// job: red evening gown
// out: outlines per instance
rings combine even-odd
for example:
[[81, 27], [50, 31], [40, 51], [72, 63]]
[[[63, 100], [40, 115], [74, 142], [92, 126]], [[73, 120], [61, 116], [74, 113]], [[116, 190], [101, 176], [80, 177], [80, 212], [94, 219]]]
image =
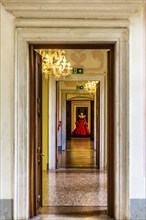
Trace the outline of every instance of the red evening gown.
[[90, 132], [88, 128], [88, 124], [84, 118], [83, 119], [79, 119], [76, 123], [76, 127], [72, 133], [73, 136], [89, 136], [90, 134]]

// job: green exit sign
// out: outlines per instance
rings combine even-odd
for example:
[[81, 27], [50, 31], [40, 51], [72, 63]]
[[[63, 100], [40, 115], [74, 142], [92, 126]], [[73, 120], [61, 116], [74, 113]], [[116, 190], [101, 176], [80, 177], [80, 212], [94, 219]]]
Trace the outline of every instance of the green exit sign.
[[83, 68], [73, 68], [73, 74], [83, 74]]
[[75, 87], [78, 89], [76, 90], [80, 90], [84, 89], [84, 86], [80, 85], [79, 85]]

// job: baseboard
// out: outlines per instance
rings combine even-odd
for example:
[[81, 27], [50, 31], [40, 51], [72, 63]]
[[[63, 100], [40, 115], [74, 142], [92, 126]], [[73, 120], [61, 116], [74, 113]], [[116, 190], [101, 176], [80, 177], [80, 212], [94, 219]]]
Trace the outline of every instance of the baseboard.
[[130, 219], [133, 220], [146, 220], [146, 199], [131, 199], [130, 202]]
[[6, 219], [10, 219], [12, 220], [13, 218], [13, 199], [0, 199], [0, 219], [2, 220]]

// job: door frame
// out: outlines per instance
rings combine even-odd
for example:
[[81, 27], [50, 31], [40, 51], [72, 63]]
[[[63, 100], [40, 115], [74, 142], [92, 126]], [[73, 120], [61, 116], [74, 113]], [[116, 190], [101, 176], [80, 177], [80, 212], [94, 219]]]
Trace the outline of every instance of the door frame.
[[[107, 195], [108, 199], [108, 215], [113, 218], [114, 216], [115, 199], [114, 192], [114, 183], [115, 163], [114, 156], [115, 152], [114, 143], [113, 144], [114, 136], [114, 128], [115, 130], [114, 123], [114, 96], [115, 98], [114, 91], [114, 65], [115, 67], [114, 60], [114, 55], [115, 45], [113, 44], [80, 44], [59, 44], [56, 46], [56, 44], [46, 44], [42, 45], [38, 44], [33, 44], [34, 49], [51, 49], [49, 48], [57, 49], [55, 48], [62, 49], [74, 49], [72, 50], [81, 49], [105, 49], [109, 50], [108, 53], [112, 56], [109, 56], [108, 63], [108, 72], [107, 76], [108, 80], [107, 87], [107, 100], [108, 106], [107, 113], [108, 111], [107, 118], [107, 124], [109, 125], [109, 129], [107, 130], [108, 146], [108, 156], [107, 160], [108, 172], [107, 185], [108, 191]], [[51, 154], [51, 158], [54, 157], [55, 159], [55, 168], [56, 170], [58, 164], [58, 160], [57, 155], [58, 155], [57, 136], [57, 123], [56, 126], [54, 126], [56, 135], [54, 137], [55, 143], [54, 147], [55, 151], [54, 155]], [[96, 140], [97, 145], [96, 148], [96, 161], [97, 169], [100, 169], [100, 135], [99, 133], [98, 140]], [[57, 118], [58, 113], [57, 109], [58, 105], [57, 98], [58, 86], [57, 80], [53, 79], [55, 88], [48, 91], [52, 92], [51, 98], [54, 92], [55, 96], [54, 97], [56, 101], [56, 110], [54, 109], [53, 111], [56, 111], [56, 116]], [[99, 129], [100, 127], [100, 110], [99, 108], [99, 113], [98, 124], [97, 121], [97, 117], [96, 120], [96, 129], [98, 125]], [[51, 117], [52, 120], [49, 120], [49, 125], [51, 121], [54, 125], [55, 123], [56, 122], [55, 118]], [[97, 78], [99, 87], [100, 88], [100, 79], [98, 75], [96, 76], [95, 74], [95, 78]], [[49, 104], [50, 108], [49, 115], [51, 111], [52, 112], [52, 105]], [[30, 102], [34, 102], [32, 97], [30, 94]], [[52, 136], [53, 138], [52, 134], [50, 139], [49, 137], [49, 142], [53, 143], [52, 142]], [[72, 77], [69, 81], [74, 81], [74, 74]], [[100, 89], [99, 90], [99, 106], [100, 104]], [[93, 78], [89, 76], [88, 77], [88, 81], [90, 77], [90, 81]], [[84, 77], [84, 81], [86, 77], [87, 78], [85, 75]], [[30, 189], [31, 187], [31, 182], [30, 184]], [[55, 90], [57, 90], [56, 92], [55, 94]], [[31, 138], [33, 139], [32, 135]], [[31, 124], [30, 127], [32, 127]], [[67, 78], [66, 81], [68, 80]], [[32, 104], [31, 107], [33, 106]]]
[[115, 205], [111, 211], [112, 215], [117, 219], [128, 219], [129, 215], [129, 183], [128, 178], [129, 162], [128, 158], [129, 154], [129, 150], [128, 123], [128, 73], [128, 31], [123, 28], [95, 28], [97, 27], [79, 29], [77, 28], [64, 28], [60, 27], [58, 32], [57, 28], [36, 28], [21, 28], [16, 30], [16, 34], [15, 43], [16, 47], [15, 54], [15, 124], [15, 164], [14, 171], [15, 175], [14, 180], [14, 219], [25, 219], [29, 218], [29, 144], [29, 108], [30, 110], [29, 101], [30, 97], [29, 92], [29, 70], [28, 47], [29, 42], [35, 44], [52, 42], [52, 38], [56, 44], [62, 42], [63, 48], [65, 43], [73, 42], [75, 44], [81, 42], [84, 44], [97, 44], [105, 41], [108, 45], [115, 44], [115, 98], [113, 102], [115, 113], [114, 119], [115, 130], [113, 131], [114, 137], [114, 143], [115, 147], [114, 156], [115, 171], [113, 180], [115, 185], [114, 192]]
[[[66, 98], [67, 94], [71, 94], [74, 93], [79, 94], [83, 92], [79, 90], [71, 90], [63, 89], [61, 93], [62, 107], [61, 113], [62, 123], [62, 149], [65, 150], [66, 150]], [[100, 146], [101, 150], [100, 167], [102, 169], [104, 169], [104, 153], [103, 151], [105, 145], [107, 149], [107, 144], [104, 139], [104, 134], [107, 133], [104, 118], [104, 114], [102, 113], [102, 109], [100, 109], [100, 114], [101, 112], [100, 119], [100, 140]], [[90, 75], [92, 76], [87, 75], [89, 76], [84, 76], [84, 81], [100, 81], [101, 87], [101, 92], [100, 96], [101, 96], [100, 102], [100, 107], [104, 109], [105, 107], [106, 109], [106, 101], [104, 97], [104, 91], [106, 91], [106, 85], [105, 87], [106, 81], [105, 76], [101, 75]], [[82, 76], [78, 76], [74, 75], [73, 76], [72, 80], [71, 78], [67, 79], [67, 81], [83, 81]], [[94, 144], [94, 150], [96, 150], [96, 133], [95, 131], [94, 134], [95, 139]], [[94, 129], [96, 131], [96, 124], [95, 122]], [[94, 99], [95, 105], [96, 103]], [[88, 92], [87, 93], [88, 95]], [[96, 116], [96, 113], [95, 114]]]

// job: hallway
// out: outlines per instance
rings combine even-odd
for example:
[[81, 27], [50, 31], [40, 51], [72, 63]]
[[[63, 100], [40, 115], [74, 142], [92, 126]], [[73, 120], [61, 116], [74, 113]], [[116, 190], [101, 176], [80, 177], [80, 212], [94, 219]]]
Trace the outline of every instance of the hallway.
[[65, 151], [59, 151], [58, 159], [59, 161], [59, 168], [95, 168], [96, 166], [96, 151], [94, 151], [94, 142], [89, 139], [91, 138], [72, 138], [71, 140], [67, 141], [67, 150]]

